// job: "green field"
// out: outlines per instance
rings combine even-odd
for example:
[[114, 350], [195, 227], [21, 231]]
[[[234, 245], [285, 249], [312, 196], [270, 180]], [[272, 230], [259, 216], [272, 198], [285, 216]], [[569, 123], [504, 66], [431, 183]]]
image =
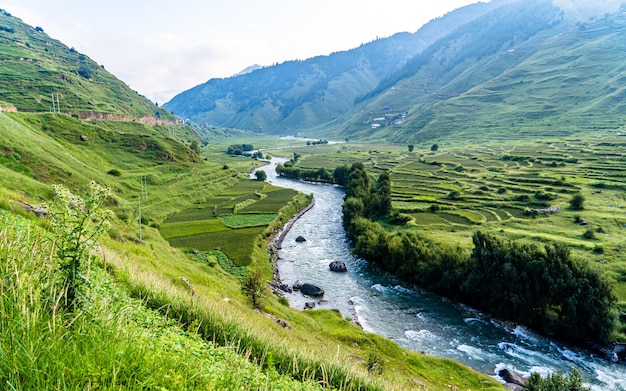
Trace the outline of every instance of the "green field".
[[263, 182], [251, 180], [245, 180], [217, 195], [208, 199], [202, 204], [173, 215], [167, 218], [160, 227], [160, 233], [173, 246], [185, 249], [187, 251], [206, 251], [220, 249], [236, 266], [245, 266], [250, 263], [255, 241], [265, 228], [277, 218], [279, 210], [293, 200], [298, 192], [288, 189], [281, 189]]

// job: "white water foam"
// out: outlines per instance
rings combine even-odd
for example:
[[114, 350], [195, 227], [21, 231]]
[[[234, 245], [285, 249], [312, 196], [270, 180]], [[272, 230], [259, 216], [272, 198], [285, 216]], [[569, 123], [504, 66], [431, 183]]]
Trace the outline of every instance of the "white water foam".
[[458, 345], [456, 349], [466, 354], [470, 359], [475, 360], [485, 361], [484, 355], [483, 351], [478, 348], [471, 346], [463, 344], [459, 345]]
[[366, 314], [368, 310], [364, 300], [357, 296], [356, 296], [349, 299], [352, 304], [353, 310], [357, 320], [361, 327], [364, 331], [369, 332], [375, 333], [375, 329], [368, 323]]
[[597, 391], [610, 389], [611, 390], [626, 390], [626, 370], [621, 372], [617, 377], [615, 373], [610, 374], [601, 369], [595, 369], [596, 379], [600, 382], [604, 384], [604, 386], [600, 387], [596, 385], [591, 386], [592, 390]]
[[558, 360], [546, 354], [536, 351], [525, 348], [513, 343], [503, 342], [498, 343], [498, 347], [502, 350], [507, 354], [511, 356], [519, 359], [530, 364], [536, 363], [538, 359], [544, 362], [553, 364], [554, 366], [558, 366], [559, 362]]
[[385, 293], [389, 288], [386, 287], [380, 284], [375, 284], [371, 286], [371, 289], [377, 291], [381, 293]]
[[477, 323], [488, 324], [485, 320], [478, 318], [473, 317], [469, 317], [463, 319], [466, 324]]
[[404, 333], [405, 337], [410, 340], [416, 342], [431, 341], [435, 339], [439, 339], [441, 338], [428, 330], [423, 329], [418, 331], [412, 330], [406, 330]]
[[527, 328], [523, 326], [518, 325], [513, 329], [512, 334], [525, 341], [531, 343], [538, 343], [539, 341], [537, 337], [532, 331]]
[[401, 293], [409, 295], [413, 293], [413, 291], [400, 285], [397, 285], [393, 287], [394, 290]]

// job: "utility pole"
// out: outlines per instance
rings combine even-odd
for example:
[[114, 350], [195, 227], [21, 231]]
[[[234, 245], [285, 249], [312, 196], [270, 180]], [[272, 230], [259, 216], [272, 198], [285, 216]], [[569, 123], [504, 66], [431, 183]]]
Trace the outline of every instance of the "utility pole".
[[141, 178], [142, 194], [142, 198], [147, 199], [148, 195], [147, 184], [147, 176], [142, 176]]
[[139, 218], [138, 216], [139, 230], [139, 240], [141, 241], [143, 240], [142, 235], [142, 228], [141, 209], [141, 198], [139, 198], [138, 201], [138, 212]]

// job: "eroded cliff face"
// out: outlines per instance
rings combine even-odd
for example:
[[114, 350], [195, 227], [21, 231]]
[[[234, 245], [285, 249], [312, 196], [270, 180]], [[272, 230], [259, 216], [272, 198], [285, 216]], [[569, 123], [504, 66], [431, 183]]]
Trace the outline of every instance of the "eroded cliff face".
[[176, 124], [176, 120], [167, 120], [159, 119], [154, 116], [144, 116], [140, 117], [130, 118], [117, 114], [112, 113], [90, 112], [73, 112], [69, 114], [78, 116], [81, 120], [109, 121], [134, 121], [144, 123], [149, 125], [153, 125]]
[[17, 110], [15, 106], [8, 105], [10, 106], [0, 106], [0, 112], [17, 112]]

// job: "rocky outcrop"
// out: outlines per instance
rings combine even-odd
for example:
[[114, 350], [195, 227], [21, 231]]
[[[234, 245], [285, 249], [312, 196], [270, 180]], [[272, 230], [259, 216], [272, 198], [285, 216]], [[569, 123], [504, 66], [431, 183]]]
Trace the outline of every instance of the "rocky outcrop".
[[295, 240], [296, 242], [301, 243], [306, 242], [306, 239], [304, 237], [300, 236], [298, 236]]
[[305, 309], [314, 309], [316, 304], [314, 303], [316, 302], [306, 302], [304, 308]]
[[45, 209], [45, 208], [32, 205], [23, 201], [18, 201], [18, 202], [26, 212], [32, 212], [38, 217], [44, 216], [48, 215], [48, 210]]
[[132, 122], [130, 121], [138, 122], [154, 126], [154, 125], [169, 124], [173, 125], [178, 124], [173, 120], [168, 120], [158, 119], [154, 116], [144, 116], [132, 118], [132, 119], [119, 114], [111, 113], [93, 112], [77, 111], [69, 113], [77, 116], [82, 120], [109, 121], [119, 121]]
[[304, 283], [300, 288], [301, 293], [308, 296], [320, 296], [324, 295], [324, 290], [320, 287], [314, 284], [310, 283]]
[[347, 268], [346, 264], [342, 261], [334, 261], [329, 264], [329, 266], [330, 270], [334, 272], [338, 272], [340, 273], [347, 272]]

